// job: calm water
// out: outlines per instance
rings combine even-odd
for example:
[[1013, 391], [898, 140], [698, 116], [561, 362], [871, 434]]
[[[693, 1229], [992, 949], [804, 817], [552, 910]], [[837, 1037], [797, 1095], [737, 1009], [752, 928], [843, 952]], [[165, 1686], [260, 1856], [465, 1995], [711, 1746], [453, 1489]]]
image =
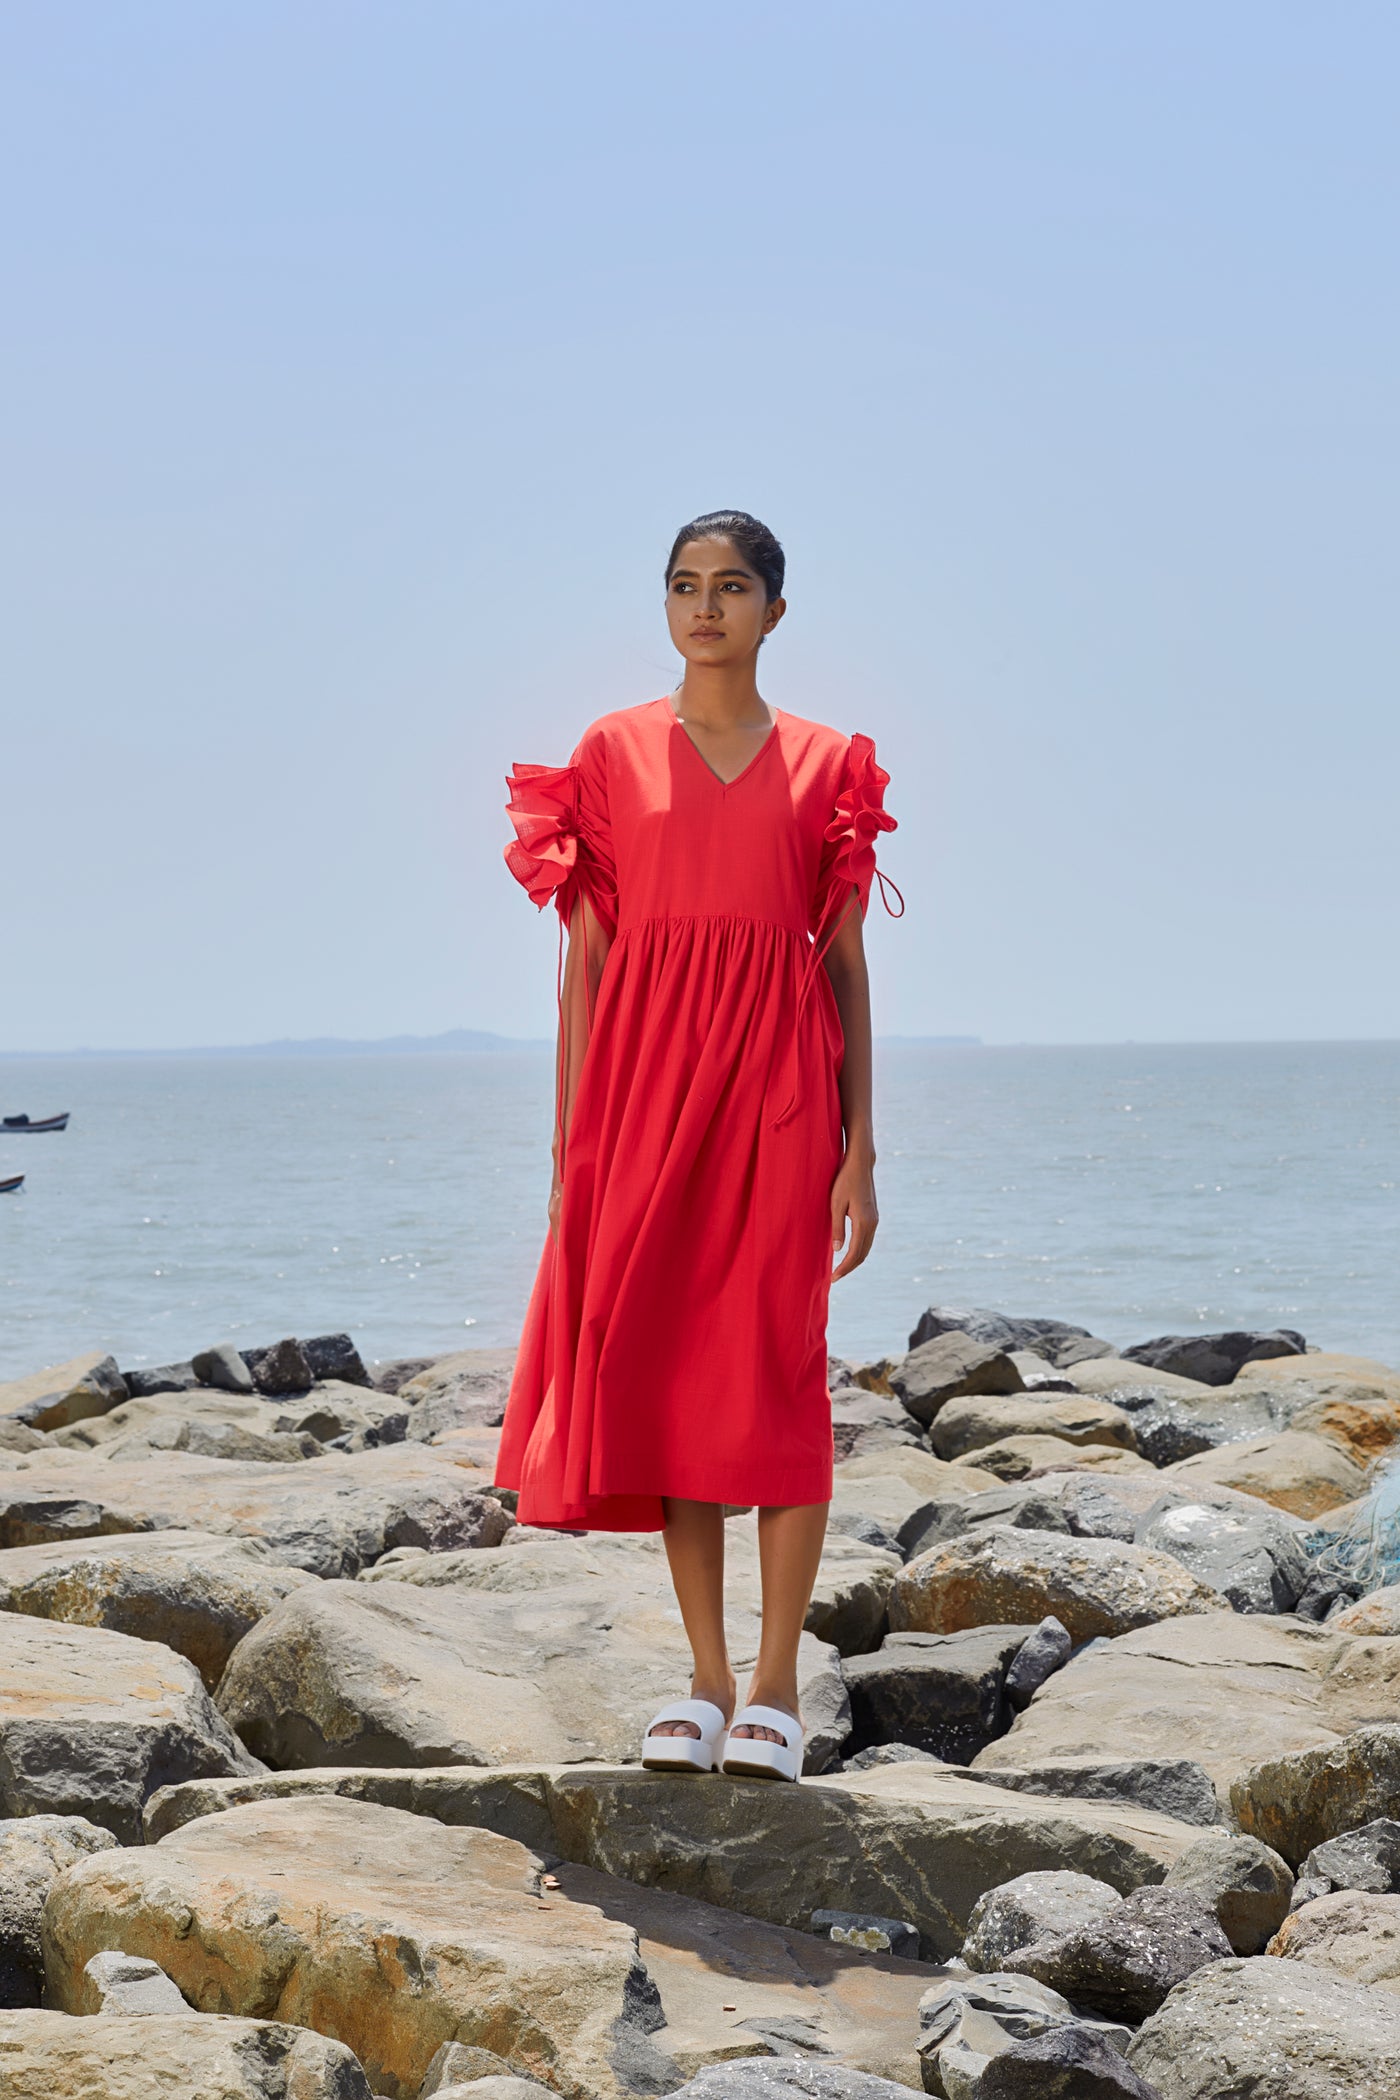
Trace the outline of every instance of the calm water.
[[[65, 1136], [0, 1140], [0, 1175], [25, 1170], [24, 1192], [0, 1198], [0, 1378], [100, 1345], [129, 1365], [181, 1358], [208, 1341], [349, 1329], [370, 1358], [514, 1341], [542, 1238], [553, 1071], [547, 1052], [505, 1055], [0, 1061], [3, 1113], [74, 1111]], [[925, 1303], [972, 1303], [1075, 1320], [1119, 1343], [1196, 1325], [1299, 1325], [1312, 1341], [1400, 1360], [1400, 1044], [993, 1049], [887, 1047], [879, 1056], [882, 1232], [871, 1262], [833, 1294], [831, 1346], [855, 1357], [896, 1351]]]

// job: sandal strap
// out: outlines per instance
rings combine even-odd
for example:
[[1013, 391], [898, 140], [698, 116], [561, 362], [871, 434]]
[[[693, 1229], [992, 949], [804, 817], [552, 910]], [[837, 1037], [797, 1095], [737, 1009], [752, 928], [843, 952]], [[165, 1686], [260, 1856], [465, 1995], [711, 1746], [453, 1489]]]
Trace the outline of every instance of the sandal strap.
[[702, 1741], [713, 1738], [723, 1731], [726, 1725], [724, 1712], [711, 1702], [692, 1698], [673, 1701], [655, 1714], [646, 1731], [648, 1738], [659, 1725], [672, 1722], [689, 1722], [701, 1730]]
[[731, 1736], [742, 1726], [764, 1727], [779, 1733], [786, 1748], [793, 1752], [802, 1746], [803, 1730], [800, 1722], [790, 1714], [766, 1705], [754, 1704], [745, 1707], [737, 1714], [730, 1728]]

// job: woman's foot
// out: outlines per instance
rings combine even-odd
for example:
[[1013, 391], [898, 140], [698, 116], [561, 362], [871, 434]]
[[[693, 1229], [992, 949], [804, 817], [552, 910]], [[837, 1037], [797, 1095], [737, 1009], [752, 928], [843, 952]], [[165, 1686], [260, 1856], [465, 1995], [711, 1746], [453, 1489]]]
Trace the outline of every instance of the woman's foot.
[[[800, 1724], [799, 1702], [795, 1681], [772, 1689], [766, 1686], [755, 1676], [750, 1684], [745, 1702], [746, 1707], [767, 1706], [791, 1715]], [[744, 1724], [730, 1731], [734, 1740], [753, 1740], [780, 1743], [785, 1739], [777, 1730], [754, 1724]]]
[[[731, 1672], [726, 1681], [714, 1683], [703, 1681], [697, 1676], [693, 1678], [690, 1697], [707, 1701], [721, 1710], [727, 1723], [734, 1711], [737, 1692], [736, 1681]], [[700, 1739], [701, 1730], [693, 1721], [678, 1720], [659, 1724], [648, 1732], [653, 1736], [680, 1736]]]

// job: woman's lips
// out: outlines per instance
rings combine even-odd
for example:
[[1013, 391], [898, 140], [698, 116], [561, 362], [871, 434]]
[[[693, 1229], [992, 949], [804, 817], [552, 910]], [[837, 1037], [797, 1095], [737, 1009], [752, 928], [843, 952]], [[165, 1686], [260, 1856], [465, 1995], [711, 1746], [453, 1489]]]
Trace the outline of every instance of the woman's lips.
[[716, 640], [722, 638], [722, 630], [707, 628], [697, 628], [692, 630], [690, 638], [696, 640]]

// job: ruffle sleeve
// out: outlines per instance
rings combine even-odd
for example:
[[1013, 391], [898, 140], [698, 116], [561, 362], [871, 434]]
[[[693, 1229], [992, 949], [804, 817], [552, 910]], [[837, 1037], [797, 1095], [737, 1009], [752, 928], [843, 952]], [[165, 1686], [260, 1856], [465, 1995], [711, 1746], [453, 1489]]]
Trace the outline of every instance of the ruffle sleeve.
[[507, 810], [516, 835], [503, 851], [507, 867], [539, 909], [552, 902], [567, 929], [577, 900], [584, 895], [608, 934], [615, 934], [617, 917], [616, 874], [608, 813], [605, 770], [586, 740], [566, 767], [516, 763], [507, 779]]
[[897, 829], [896, 820], [883, 809], [883, 798], [890, 776], [877, 762], [874, 743], [867, 735], [851, 736], [844, 776], [824, 837], [817, 886], [812, 909], [812, 932], [818, 941], [835, 933], [854, 889], [858, 894], [862, 916], [867, 911], [872, 883], [880, 877], [876, 864], [875, 842], [879, 835]]

